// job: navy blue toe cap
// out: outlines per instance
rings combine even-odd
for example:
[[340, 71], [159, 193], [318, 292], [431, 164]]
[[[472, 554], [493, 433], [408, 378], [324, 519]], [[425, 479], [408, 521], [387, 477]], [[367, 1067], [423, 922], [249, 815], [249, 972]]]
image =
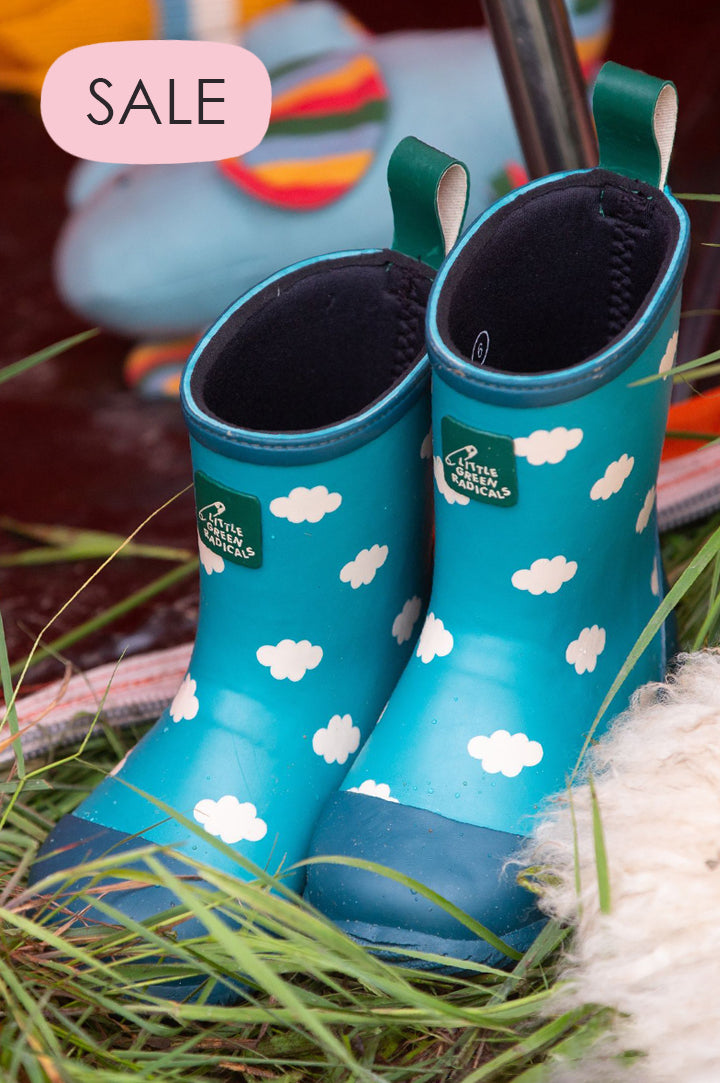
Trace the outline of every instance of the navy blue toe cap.
[[[139, 923], [152, 920], [180, 905], [180, 901], [173, 891], [161, 885], [142, 882], [149, 870], [142, 857], [124, 860], [123, 855], [153, 845], [150, 840], [138, 835], [131, 835], [96, 824], [74, 815], [66, 815], [58, 823], [43, 844], [29, 873], [29, 884], [32, 888], [52, 873], [66, 873], [66, 880], [48, 890], [54, 908], [44, 907], [44, 919], [66, 923], [71, 912], [77, 914], [77, 924], [90, 932], [95, 925], [109, 926], [122, 924], [123, 915]], [[194, 999], [207, 979], [203, 976], [189, 976], [148, 987], [153, 996], [172, 1000]], [[230, 1004], [242, 998], [242, 981], [230, 985], [218, 979], [204, 999], [210, 1003]], [[89, 876], [79, 867], [101, 857], [118, 858], [118, 864], [127, 874], [124, 880], [114, 874]], [[198, 918], [189, 917], [173, 923], [173, 936], [178, 942], [205, 935], [208, 931]], [[188, 865], [164, 851], [161, 856], [163, 867], [185, 881], [206, 884]], [[91, 902], [94, 895], [119, 913], [117, 921]], [[168, 952], [162, 961], [173, 962], [172, 944], [168, 941]], [[131, 880], [133, 870], [138, 872], [138, 883]]]
[[[150, 840], [96, 824], [75, 815], [66, 815], [57, 824], [41, 847], [29, 875], [29, 883], [32, 887], [49, 874], [67, 872], [69, 885], [53, 892], [55, 898], [70, 910], [82, 911], [84, 923], [99, 922], [109, 924], [108, 916], [88, 903], [88, 898], [76, 899], [77, 894], [88, 888], [93, 880], [95, 893], [105, 888], [105, 898], [110, 905], [138, 922], [151, 919], [178, 905], [177, 897], [166, 887], [139, 883], [118, 889], [119, 877], [109, 875], [104, 882], [101, 877], [80, 876], [72, 878], [72, 869], [99, 858], [116, 857], [123, 868], [147, 875], [148, 869], [141, 857], [125, 862], [122, 855], [152, 845]], [[161, 863], [172, 873], [185, 879], [195, 879], [188, 865], [164, 852]], [[190, 931], [191, 922], [184, 922], [183, 938], [202, 933], [200, 927]]]
[[[532, 894], [516, 882], [517, 869], [505, 865], [525, 840], [522, 836], [457, 822], [437, 814], [353, 792], [340, 791], [329, 800], [315, 830], [311, 850], [312, 857], [339, 855], [384, 865], [420, 882], [458, 907], [514, 949], [524, 951], [545, 923]], [[432, 901], [396, 881], [366, 870], [342, 865], [321, 863], [309, 866], [305, 898], [356, 940], [369, 946], [386, 945], [494, 965], [507, 963], [507, 957]]]

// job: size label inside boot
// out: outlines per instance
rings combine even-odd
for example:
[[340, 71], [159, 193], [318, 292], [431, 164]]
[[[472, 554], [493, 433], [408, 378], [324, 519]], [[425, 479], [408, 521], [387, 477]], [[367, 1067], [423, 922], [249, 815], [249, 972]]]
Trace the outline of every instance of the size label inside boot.
[[262, 540], [261, 507], [257, 497], [227, 489], [200, 472], [195, 472], [195, 490], [198, 532], [202, 543], [215, 553], [227, 560], [251, 568], [259, 568], [262, 563]]
[[454, 491], [476, 501], [504, 507], [515, 505], [518, 499], [518, 490], [514, 443], [511, 437], [487, 433], [470, 427], [446, 415], [441, 423], [443, 467], [446, 484]]

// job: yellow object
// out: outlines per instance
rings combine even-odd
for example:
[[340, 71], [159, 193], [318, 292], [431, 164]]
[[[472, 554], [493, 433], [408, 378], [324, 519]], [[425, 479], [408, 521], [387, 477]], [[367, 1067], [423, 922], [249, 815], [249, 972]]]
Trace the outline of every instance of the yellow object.
[[55, 59], [63, 53], [78, 46], [107, 41], [170, 38], [234, 41], [241, 40], [243, 25], [258, 15], [289, 0], [113, 0], [18, 0], [0, 0], [0, 89], [39, 96], [46, 72]]

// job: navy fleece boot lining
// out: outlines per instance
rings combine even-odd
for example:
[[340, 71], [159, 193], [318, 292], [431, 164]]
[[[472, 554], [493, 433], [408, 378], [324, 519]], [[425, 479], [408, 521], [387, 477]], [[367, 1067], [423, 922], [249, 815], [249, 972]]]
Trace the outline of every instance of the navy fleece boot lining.
[[263, 432], [301, 432], [321, 428], [357, 415], [384, 395], [408, 373], [424, 350], [424, 310], [435, 271], [396, 252], [388, 251], [321, 261], [284, 276], [244, 304], [220, 327], [196, 365], [192, 380], [192, 394], [199, 407], [224, 423]]
[[456, 354], [471, 362], [476, 337], [485, 330], [490, 338], [483, 367], [518, 374], [554, 372], [577, 365], [605, 349], [639, 319], [669, 263], [677, 241], [679, 224], [667, 199], [655, 188], [598, 169], [529, 191], [493, 214], [465, 245], [449, 273], [436, 318], [441, 337]]

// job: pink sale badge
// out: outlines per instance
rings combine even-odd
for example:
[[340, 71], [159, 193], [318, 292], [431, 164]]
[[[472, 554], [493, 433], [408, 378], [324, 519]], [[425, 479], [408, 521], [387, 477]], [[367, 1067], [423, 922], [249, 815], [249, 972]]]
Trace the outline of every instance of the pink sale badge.
[[237, 45], [206, 41], [148, 40], [87, 45], [66, 52], [53, 63], [42, 85], [41, 108], [43, 122], [52, 139], [70, 154], [93, 161], [133, 164], [159, 164], [210, 161], [243, 155], [260, 143], [268, 127], [271, 104], [270, 76], [259, 57]]

